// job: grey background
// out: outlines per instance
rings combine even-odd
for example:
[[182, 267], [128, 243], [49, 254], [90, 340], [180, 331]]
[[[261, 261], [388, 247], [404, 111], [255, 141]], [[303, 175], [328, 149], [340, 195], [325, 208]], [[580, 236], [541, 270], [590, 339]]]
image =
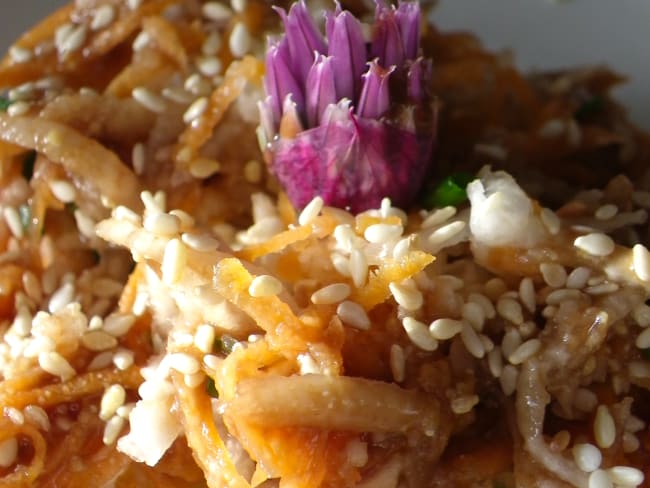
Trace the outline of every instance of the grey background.
[[[513, 48], [518, 65], [526, 69], [561, 68], [578, 64], [608, 64], [630, 77], [631, 81], [617, 91], [617, 95], [629, 108], [634, 119], [650, 129], [650, 92], [646, 87], [650, 86], [650, 51], [646, 48], [649, 39], [648, 30], [650, 23], [650, 0], [576, 0], [557, 3], [549, 0], [440, 0], [440, 4], [434, 15], [435, 22], [444, 28], [473, 30], [492, 49]], [[0, 0], [0, 50], [4, 51], [14, 38], [45, 15], [67, 2], [60, 0]]]

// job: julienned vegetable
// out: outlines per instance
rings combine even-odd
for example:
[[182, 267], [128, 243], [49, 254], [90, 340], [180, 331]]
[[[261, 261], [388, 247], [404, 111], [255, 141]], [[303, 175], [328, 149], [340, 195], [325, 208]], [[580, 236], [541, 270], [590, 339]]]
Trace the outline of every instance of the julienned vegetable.
[[378, 206], [383, 197], [390, 197], [395, 205], [407, 207], [414, 199], [430, 166], [436, 126], [436, 106], [428, 91], [432, 69], [430, 60], [419, 57], [419, 35], [420, 9], [417, 3], [403, 2], [396, 8], [378, 1], [370, 43], [364, 41], [361, 23], [349, 12], [340, 9], [326, 14], [325, 39], [318, 31], [303, 2], [294, 4], [288, 12], [277, 9], [284, 23], [286, 35], [270, 42], [266, 59], [267, 73], [264, 82], [267, 97], [260, 105], [261, 118], [260, 141], [271, 170], [283, 186], [294, 205], [303, 208], [314, 196], [321, 196], [327, 205], [347, 207], [356, 212]]

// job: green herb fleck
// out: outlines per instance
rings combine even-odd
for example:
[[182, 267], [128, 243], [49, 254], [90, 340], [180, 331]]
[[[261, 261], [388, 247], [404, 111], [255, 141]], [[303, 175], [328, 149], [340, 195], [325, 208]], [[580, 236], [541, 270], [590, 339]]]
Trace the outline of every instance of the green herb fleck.
[[605, 101], [604, 96], [596, 95], [583, 103], [574, 113], [574, 118], [579, 121], [583, 122], [596, 115], [604, 109], [605, 105]]
[[0, 111], [6, 111], [8, 108], [13, 102], [6, 97], [0, 97]]
[[230, 354], [233, 350], [234, 346], [238, 343], [237, 339], [227, 335], [224, 335], [216, 339], [213, 348], [216, 352], [221, 353], [226, 355]]
[[29, 151], [25, 156], [23, 160], [22, 173], [23, 177], [28, 181], [32, 180], [36, 158], [36, 151]]
[[218, 398], [219, 396], [215, 383], [213, 378], [209, 377], [208, 378], [206, 384], [206, 391], [208, 395], [214, 398]]
[[435, 187], [424, 196], [423, 202], [423, 206], [428, 209], [435, 208], [440, 208], [448, 206], [456, 206], [467, 200], [467, 195], [466, 190], [467, 184], [476, 178], [471, 174], [462, 172], [451, 175], [444, 179]]
[[32, 223], [32, 219], [31, 208], [28, 204], [23, 204], [18, 207], [18, 211], [20, 219], [22, 225], [24, 230], [27, 231]]

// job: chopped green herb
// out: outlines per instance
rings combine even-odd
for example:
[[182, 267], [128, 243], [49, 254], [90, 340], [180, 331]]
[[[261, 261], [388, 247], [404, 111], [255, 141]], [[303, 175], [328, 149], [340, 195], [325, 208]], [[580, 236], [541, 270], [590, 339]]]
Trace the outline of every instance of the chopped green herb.
[[18, 207], [18, 211], [20, 219], [22, 225], [24, 230], [27, 231], [32, 223], [32, 219], [31, 208], [28, 204], [23, 204]]
[[24, 178], [28, 181], [32, 180], [36, 158], [36, 151], [29, 151], [25, 156], [23, 160], [22, 174]]
[[13, 102], [6, 97], [0, 97], [0, 111], [6, 111], [8, 108]]
[[231, 353], [234, 347], [238, 343], [237, 339], [227, 335], [224, 335], [216, 339], [213, 348], [216, 352], [228, 355]]
[[584, 102], [574, 113], [574, 118], [579, 121], [582, 122], [599, 113], [604, 109], [605, 105], [605, 98], [599, 95], [597, 95]]
[[214, 398], [218, 398], [219, 396], [215, 383], [213, 378], [209, 377], [208, 378], [206, 384], [206, 391], [208, 395]]
[[442, 180], [439, 184], [426, 194], [423, 200], [423, 206], [428, 209], [433, 208], [440, 208], [448, 206], [456, 206], [464, 202], [467, 198], [466, 188], [468, 183], [472, 181], [475, 177], [468, 173], [456, 173]]

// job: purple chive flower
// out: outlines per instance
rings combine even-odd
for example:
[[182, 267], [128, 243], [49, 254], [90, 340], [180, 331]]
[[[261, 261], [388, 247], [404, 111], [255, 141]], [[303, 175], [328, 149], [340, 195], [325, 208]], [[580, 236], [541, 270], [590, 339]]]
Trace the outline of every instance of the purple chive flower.
[[288, 12], [277, 8], [285, 27], [285, 36], [270, 42], [266, 60], [267, 68], [264, 84], [267, 96], [260, 104], [261, 122], [258, 134], [268, 164], [296, 207], [304, 207], [314, 196], [321, 196], [327, 204], [347, 208], [355, 212], [377, 207], [383, 197], [389, 197], [395, 205], [406, 206], [413, 201], [430, 166], [436, 127], [436, 108], [428, 90], [431, 79], [431, 62], [419, 56], [419, 35], [420, 9], [416, 2], [401, 2], [396, 9], [378, 0], [370, 42], [364, 40], [361, 23], [351, 14], [339, 7], [325, 16], [325, 38], [320, 33], [303, 0], [293, 5]]

